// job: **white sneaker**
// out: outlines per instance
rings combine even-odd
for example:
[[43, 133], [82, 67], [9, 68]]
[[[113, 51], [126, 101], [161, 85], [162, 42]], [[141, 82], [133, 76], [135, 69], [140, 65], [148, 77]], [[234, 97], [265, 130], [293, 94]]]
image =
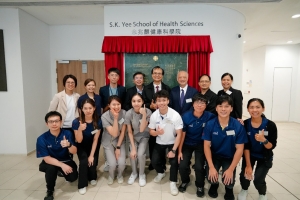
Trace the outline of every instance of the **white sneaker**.
[[107, 162], [107, 160], [104, 164], [104, 169], [103, 170], [104, 172], [108, 172], [109, 170], [109, 166]]
[[170, 191], [173, 196], [175, 196], [179, 193], [178, 189], [176, 185], [176, 182], [170, 182]]
[[238, 198], [236, 199], [241, 200], [246, 200], [247, 198], [248, 190], [243, 190], [242, 188], [239, 194], [238, 193]]
[[133, 175], [135, 174], [131, 174], [128, 180], [128, 184], [131, 185], [134, 183], [136, 178], [137, 178], [137, 174]]
[[97, 184], [97, 180], [91, 180], [90, 183], [93, 187], [94, 186]]
[[139, 175], [139, 185], [142, 187], [146, 185], [146, 177], [144, 173], [143, 175]]
[[78, 190], [81, 195], [85, 194], [86, 192], [86, 187], [82, 188], [81, 188]]
[[109, 176], [108, 175], [108, 179], [107, 184], [109, 185], [113, 184], [114, 180], [114, 179]]
[[165, 177], [165, 173], [158, 173], [158, 175], [154, 178], [154, 182], [158, 183]]
[[259, 195], [259, 200], [267, 200], [267, 195]]
[[117, 177], [117, 180], [119, 184], [122, 184], [123, 182], [123, 176], [119, 177]]

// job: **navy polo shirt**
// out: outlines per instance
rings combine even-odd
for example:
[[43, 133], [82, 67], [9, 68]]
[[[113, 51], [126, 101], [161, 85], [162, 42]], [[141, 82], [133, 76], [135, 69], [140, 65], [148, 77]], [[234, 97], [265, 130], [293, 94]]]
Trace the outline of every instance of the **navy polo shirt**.
[[204, 140], [211, 141], [211, 151], [213, 155], [216, 155], [225, 158], [233, 158], [236, 151], [236, 149], [235, 145], [238, 144], [242, 144], [247, 143], [248, 140], [244, 126], [241, 125], [239, 121], [231, 117], [230, 117], [228, 126], [222, 130], [222, 127], [221, 127], [217, 117], [207, 122], [203, 132], [202, 139]]
[[185, 112], [182, 117], [183, 123], [183, 132], [186, 132], [184, 142], [185, 145], [194, 146], [203, 143], [202, 136], [203, 130], [205, 126], [206, 122], [215, 117], [217, 117], [215, 115], [209, 112], [205, 111], [204, 111], [202, 115], [198, 118], [192, 113], [195, 111], [191, 110], [186, 112]]
[[37, 139], [36, 148], [36, 152], [37, 158], [49, 156], [54, 158], [62, 162], [71, 160], [69, 151], [67, 147], [63, 148], [60, 144], [64, 137], [65, 136], [68, 141], [73, 145], [75, 145], [73, 134], [68, 130], [61, 129], [61, 130], [58, 136], [56, 137], [50, 133], [50, 130], [44, 133], [40, 136]]
[[[82, 131], [83, 137], [83, 138], [82, 142], [77, 144], [77, 145], [79, 148], [81, 147], [87, 150], [88, 153], [91, 150], [95, 134], [92, 134], [93, 131], [97, 129], [99, 130], [102, 129], [102, 123], [100, 117], [96, 125], [99, 127], [94, 127], [94, 126], [93, 122], [89, 123], [85, 123], [87, 124], [86, 129]], [[80, 123], [78, 118], [77, 118], [73, 120], [72, 127], [73, 130], [78, 130]]]
[[[94, 98], [96, 109], [97, 114], [100, 119], [101, 116], [101, 99], [100, 95], [98, 95], [94, 93]], [[84, 100], [89, 98], [89, 97], [86, 92], [84, 95], [80, 96], [77, 103], [77, 106], [80, 110], [81, 108], [82, 105], [81, 105]]]
[[[262, 124], [257, 128], [252, 127], [251, 123], [251, 119], [245, 120], [245, 123], [247, 123], [247, 130], [246, 130], [248, 137], [248, 139], [251, 144], [250, 155], [257, 158], [263, 159], [265, 157], [263, 156], [264, 144], [260, 142], [259, 142], [255, 139], [255, 135], [261, 131], [262, 129], [266, 130], [266, 127], [268, 123], [268, 119], [267, 119], [263, 117], [262, 120]], [[268, 131], [266, 131], [264, 132], [265, 136], [268, 134]]]

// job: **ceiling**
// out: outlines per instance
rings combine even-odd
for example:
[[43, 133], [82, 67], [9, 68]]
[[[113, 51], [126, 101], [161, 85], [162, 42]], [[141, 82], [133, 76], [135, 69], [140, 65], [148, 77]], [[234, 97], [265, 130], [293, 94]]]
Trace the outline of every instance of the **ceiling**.
[[286, 45], [288, 41], [294, 41], [290, 44], [300, 44], [300, 18], [292, 19], [292, 15], [296, 14], [300, 14], [300, 0], [148, 0], [144, 1], [140, 0], [98, 0], [94, 1], [84, 0], [67, 0], [63, 1], [53, 0], [0, 0], [0, 7], [10, 7], [19, 8], [50, 25], [98, 25], [104, 23], [104, 5], [119, 4], [148, 4], [195, 3], [202, 3], [218, 5], [230, 8], [238, 11], [244, 15], [246, 19], [245, 27], [245, 31], [242, 37], [245, 42], [244, 47], [244, 52], [265, 45]]

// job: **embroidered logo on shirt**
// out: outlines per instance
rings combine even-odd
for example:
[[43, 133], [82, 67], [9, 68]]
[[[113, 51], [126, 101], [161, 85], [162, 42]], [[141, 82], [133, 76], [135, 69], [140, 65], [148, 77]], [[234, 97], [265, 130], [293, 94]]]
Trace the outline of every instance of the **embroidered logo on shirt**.
[[248, 135], [251, 135], [251, 132], [247, 132]]
[[190, 124], [189, 127], [193, 127], [193, 124]]
[[218, 135], [218, 132], [213, 132], [213, 135]]
[[47, 148], [52, 148], [52, 145], [48, 145]]

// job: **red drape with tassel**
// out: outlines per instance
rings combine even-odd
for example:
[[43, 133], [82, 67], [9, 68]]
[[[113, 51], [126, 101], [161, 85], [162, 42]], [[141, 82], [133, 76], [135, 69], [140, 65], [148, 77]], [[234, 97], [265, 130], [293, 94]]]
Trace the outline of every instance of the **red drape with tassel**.
[[[201, 74], [210, 74], [210, 54], [213, 50], [210, 38], [210, 36], [105, 36], [103, 42], [102, 48], [102, 52], [105, 53], [105, 63], [106, 75], [109, 68], [114, 67], [118, 68], [121, 72], [119, 84], [123, 85], [124, 81], [124, 53], [188, 53], [188, 67], [189, 79], [188, 84], [193, 87], [199, 89], [198, 83], [198, 79]], [[109, 83], [109, 80], [106, 80], [107, 84]]]

